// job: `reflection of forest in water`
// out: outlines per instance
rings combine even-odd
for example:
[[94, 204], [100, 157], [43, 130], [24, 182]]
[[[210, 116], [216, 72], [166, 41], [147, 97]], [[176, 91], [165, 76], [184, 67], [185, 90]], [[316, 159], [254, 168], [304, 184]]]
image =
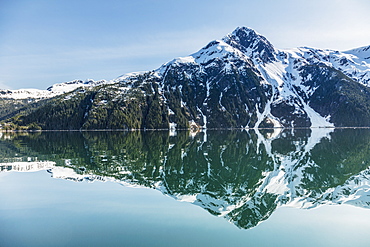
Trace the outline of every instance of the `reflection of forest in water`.
[[307, 208], [322, 204], [339, 204], [346, 203], [368, 208], [368, 185], [370, 157], [370, 129], [337, 129], [330, 133], [328, 129], [283, 130], [276, 138], [270, 133], [262, 133], [258, 130], [240, 131], [212, 131], [202, 132], [192, 135], [185, 131], [179, 132], [174, 136], [165, 131], [127, 132], [53, 132], [31, 133], [2, 133], [0, 140], [0, 162], [3, 169], [11, 169], [9, 165], [14, 162], [53, 161], [55, 165], [50, 170], [51, 174], [56, 167], [67, 167], [73, 169], [76, 175], [91, 179], [95, 176], [112, 178], [129, 183], [157, 189], [179, 200], [191, 202], [204, 208], [212, 214], [225, 217], [240, 228], [250, 228], [269, 217], [278, 206], [284, 205]]

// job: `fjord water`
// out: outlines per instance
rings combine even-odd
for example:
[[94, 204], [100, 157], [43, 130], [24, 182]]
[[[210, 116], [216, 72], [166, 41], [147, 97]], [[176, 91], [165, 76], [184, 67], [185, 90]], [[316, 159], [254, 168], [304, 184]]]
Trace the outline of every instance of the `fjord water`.
[[0, 246], [233, 246], [368, 246], [367, 230], [370, 226], [370, 129], [314, 129], [286, 130], [210, 131], [200, 133], [155, 131], [151, 132], [66, 132], [0, 133]]

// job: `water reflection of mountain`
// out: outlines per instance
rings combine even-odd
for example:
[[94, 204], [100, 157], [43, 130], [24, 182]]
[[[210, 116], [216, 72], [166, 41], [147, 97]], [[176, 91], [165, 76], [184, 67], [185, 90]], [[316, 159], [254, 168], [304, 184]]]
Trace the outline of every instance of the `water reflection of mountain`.
[[277, 207], [284, 205], [303, 208], [309, 208], [324, 204], [340, 204], [345, 203], [367, 208], [370, 204], [369, 180], [370, 174], [368, 167], [370, 163], [370, 129], [341, 129], [333, 131], [326, 129], [308, 129], [306, 130], [290, 130], [280, 133], [278, 137], [270, 133], [262, 134], [258, 131], [210, 131], [192, 136], [185, 132], [178, 132], [176, 136], [171, 136], [166, 132], [51, 132], [21, 135], [3, 133], [0, 143], [0, 170], [11, 170], [11, 164], [48, 161], [53, 166], [48, 168], [54, 177], [69, 179], [79, 181], [84, 179], [95, 180], [113, 179], [116, 181], [158, 189], [164, 193], [178, 200], [191, 202], [202, 207], [214, 215], [225, 217], [240, 228], [250, 228], [267, 219]]

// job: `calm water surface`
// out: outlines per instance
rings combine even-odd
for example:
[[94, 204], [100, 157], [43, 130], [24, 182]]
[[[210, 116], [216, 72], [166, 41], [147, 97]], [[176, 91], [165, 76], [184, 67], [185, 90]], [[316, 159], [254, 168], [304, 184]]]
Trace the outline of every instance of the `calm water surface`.
[[81, 132], [0, 133], [0, 246], [223, 246], [369, 246], [368, 231], [370, 224], [370, 129], [306, 129], [269, 132], [260, 130], [238, 131], [211, 131], [197, 133], [179, 132]]

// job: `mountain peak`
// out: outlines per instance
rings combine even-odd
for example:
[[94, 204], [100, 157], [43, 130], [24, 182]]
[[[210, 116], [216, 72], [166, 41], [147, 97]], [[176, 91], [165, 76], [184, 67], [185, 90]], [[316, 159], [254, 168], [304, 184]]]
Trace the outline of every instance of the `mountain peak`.
[[237, 35], [241, 33], [244, 33], [253, 35], [257, 35], [261, 36], [261, 35], [257, 33], [254, 29], [247, 27], [241, 26], [243, 27], [237, 27], [232, 33], [232, 34]]
[[275, 55], [275, 49], [271, 43], [263, 36], [259, 34], [254, 30], [250, 28], [246, 27], [238, 27], [230, 34], [223, 38], [223, 41], [232, 46], [238, 49], [253, 59], [261, 62], [266, 63], [271, 62], [276, 60]]

